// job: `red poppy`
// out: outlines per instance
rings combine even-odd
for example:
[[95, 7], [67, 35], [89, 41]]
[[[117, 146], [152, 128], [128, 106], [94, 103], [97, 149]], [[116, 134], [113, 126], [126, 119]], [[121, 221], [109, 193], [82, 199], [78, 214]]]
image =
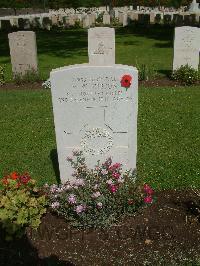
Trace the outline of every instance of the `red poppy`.
[[127, 88], [129, 88], [131, 85], [132, 77], [129, 75], [124, 75], [121, 80], [121, 86]]

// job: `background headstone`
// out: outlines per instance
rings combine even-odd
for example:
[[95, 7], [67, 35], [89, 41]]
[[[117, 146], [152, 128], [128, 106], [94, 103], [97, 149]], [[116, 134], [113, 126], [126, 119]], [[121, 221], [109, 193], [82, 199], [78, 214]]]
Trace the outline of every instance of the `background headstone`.
[[113, 28], [105, 27], [97, 27], [95, 28], [90, 28], [88, 31], [88, 49], [89, 63], [92, 65], [114, 65], [115, 63], [115, 32]]
[[37, 72], [38, 69], [37, 64], [37, 54], [36, 37], [35, 33], [31, 31], [17, 31], [19, 32], [15, 32], [8, 34], [10, 50], [12, 69], [14, 76], [18, 75], [22, 76], [26, 74], [29, 71]]
[[198, 69], [199, 61], [200, 41], [200, 29], [195, 27], [183, 26], [185, 27], [179, 27], [175, 28], [174, 50], [173, 69], [174, 70], [181, 67], [181, 65], [187, 65], [187, 64], [195, 69]]

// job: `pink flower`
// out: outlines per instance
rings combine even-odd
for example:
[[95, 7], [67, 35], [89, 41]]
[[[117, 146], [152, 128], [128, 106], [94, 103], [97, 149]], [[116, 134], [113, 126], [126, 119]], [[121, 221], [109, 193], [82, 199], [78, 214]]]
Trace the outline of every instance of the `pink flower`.
[[53, 202], [51, 205], [52, 208], [55, 209], [59, 207], [60, 205], [61, 204], [57, 201], [58, 202]]
[[143, 188], [145, 193], [149, 194], [149, 195], [153, 194], [154, 191], [152, 189], [148, 184], [145, 184]]
[[105, 182], [109, 185], [113, 184], [113, 183], [112, 179], [110, 179]]
[[110, 186], [109, 184], [109, 190], [113, 193], [115, 193], [117, 190], [118, 189], [116, 185], [111, 184]]
[[84, 180], [80, 178], [81, 179], [76, 179], [75, 182], [75, 186], [84, 186], [85, 185]]
[[112, 176], [117, 179], [120, 177], [120, 173], [113, 173]]
[[99, 186], [98, 184], [95, 184], [94, 187], [95, 190], [97, 190]]
[[123, 183], [124, 181], [125, 180], [120, 177], [117, 181], [119, 183]]
[[76, 213], [79, 214], [85, 211], [85, 205], [84, 207], [81, 203], [81, 205], [77, 205], [75, 209]]
[[93, 198], [99, 198], [97, 197], [101, 196], [101, 194], [98, 190], [96, 193], [95, 191], [92, 195]]
[[144, 202], [148, 204], [151, 204], [153, 202], [153, 198], [150, 196], [148, 196], [144, 198]]
[[117, 169], [121, 167], [121, 164], [119, 163], [115, 163], [113, 166], [113, 168]]
[[68, 198], [68, 202], [71, 204], [75, 204], [76, 202], [76, 196], [74, 194], [70, 194]]
[[97, 208], [102, 208], [103, 206], [104, 205], [100, 202], [97, 203]]
[[102, 175], [104, 175], [108, 174], [108, 171], [104, 169], [101, 171]]

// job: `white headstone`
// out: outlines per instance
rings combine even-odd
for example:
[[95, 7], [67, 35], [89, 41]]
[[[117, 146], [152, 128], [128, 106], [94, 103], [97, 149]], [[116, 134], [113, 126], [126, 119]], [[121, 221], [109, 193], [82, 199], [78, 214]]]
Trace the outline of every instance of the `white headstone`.
[[89, 63], [92, 65], [114, 65], [115, 63], [115, 32], [113, 28], [105, 27], [97, 27], [95, 28], [90, 28], [88, 31], [88, 47]]
[[103, 24], [106, 25], [110, 25], [110, 15], [108, 14], [104, 14], [103, 17]]
[[83, 28], [89, 28], [90, 26], [90, 20], [88, 15], [87, 15], [85, 16], [84, 16], [82, 21], [83, 23]]
[[30, 31], [17, 31], [19, 32], [15, 32], [8, 34], [10, 50], [12, 69], [14, 76], [18, 75], [22, 76], [28, 72], [26, 71], [32, 71], [37, 72], [38, 68], [37, 65], [37, 53], [36, 36], [34, 32]]
[[[72, 150], [82, 150], [85, 157], [88, 167], [94, 167], [99, 159], [101, 163], [109, 157], [115, 162], [119, 162], [123, 164], [125, 169], [136, 169], [137, 139], [137, 121], [138, 99], [138, 73], [136, 68], [122, 65], [106, 66], [93, 66], [86, 64], [82, 65], [76, 65], [53, 70], [50, 75], [51, 79], [52, 97], [58, 156], [61, 181], [64, 182], [68, 180], [73, 179], [71, 166], [67, 162], [66, 158], [72, 155]], [[127, 79], [127, 74], [131, 81], [129, 89], [123, 86], [122, 80]]]
[[187, 65], [187, 64], [197, 70], [198, 69], [199, 61], [200, 41], [200, 29], [196, 27], [193, 27], [185, 26], [183, 27], [179, 27], [175, 28], [174, 50], [173, 69], [174, 70], [175, 70], [183, 65]]
[[125, 13], [123, 15], [123, 27], [127, 26], [128, 24], [128, 15], [129, 14]]
[[[105, 161], [108, 157], [112, 157], [113, 161], [122, 163], [125, 169], [136, 169], [137, 140], [137, 120], [138, 98], [138, 72], [136, 68], [122, 65], [97, 65], [101, 61], [99, 57], [93, 57], [98, 61], [93, 60], [93, 66], [90, 59], [90, 64], [75, 65], [54, 70], [50, 74], [55, 125], [57, 146], [61, 181], [64, 182], [68, 180], [73, 179], [71, 166], [67, 162], [66, 158], [72, 155], [73, 150], [82, 150], [86, 159], [86, 162], [89, 167], [94, 167], [98, 160]], [[108, 42], [107, 38], [110, 28], [98, 28], [93, 31], [89, 30], [89, 47], [91, 41], [90, 37], [97, 33], [103, 35], [97, 37], [105, 44]], [[103, 58], [102, 62], [104, 62], [104, 53], [100, 54]], [[112, 49], [115, 44], [108, 44]]]
[[195, 1], [197, 0], [193, 0], [189, 7], [189, 12], [200, 13], [199, 5], [200, 4]]

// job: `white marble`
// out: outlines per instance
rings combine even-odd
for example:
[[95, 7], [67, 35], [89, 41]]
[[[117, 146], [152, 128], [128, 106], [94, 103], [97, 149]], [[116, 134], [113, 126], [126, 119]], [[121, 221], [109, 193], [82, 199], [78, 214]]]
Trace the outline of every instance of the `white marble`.
[[17, 31], [19, 32], [15, 32], [8, 34], [10, 50], [11, 59], [13, 75], [15, 76], [18, 75], [22, 76], [26, 74], [28, 70], [29, 71], [32, 71], [37, 72], [38, 69], [37, 54], [36, 36], [34, 32], [30, 31]]
[[175, 70], [183, 65], [187, 65], [187, 64], [197, 70], [198, 69], [199, 61], [200, 41], [200, 29], [196, 27], [185, 26], [183, 27], [176, 27], [175, 29], [174, 48], [173, 69], [174, 70]]
[[115, 63], [115, 32], [113, 28], [105, 27], [97, 27], [95, 28], [90, 28], [88, 31], [88, 46], [89, 64], [94, 65], [114, 65]]
[[[54, 70], [50, 73], [54, 117], [59, 164], [61, 181], [72, 180], [72, 169], [66, 158], [72, 155], [72, 151], [77, 149], [83, 151], [86, 158], [86, 162], [89, 167], [94, 167], [99, 159], [101, 163], [110, 156], [114, 162], [119, 162], [123, 164], [125, 169], [136, 169], [137, 139], [137, 123], [138, 101], [138, 72], [136, 68], [124, 65], [102, 66], [92, 66], [88, 64], [70, 66]], [[130, 75], [132, 79], [130, 87], [126, 88], [121, 86], [121, 80], [124, 75]]]

